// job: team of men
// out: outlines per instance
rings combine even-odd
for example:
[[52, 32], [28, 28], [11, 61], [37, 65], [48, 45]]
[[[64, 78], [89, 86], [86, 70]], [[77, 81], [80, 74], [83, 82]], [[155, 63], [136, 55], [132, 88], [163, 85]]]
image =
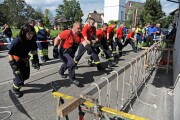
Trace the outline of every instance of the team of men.
[[[62, 78], [66, 78], [65, 71], [68, 70], [68, 75], [71, 83], [75, 84], [75, 85], [79, 86], [80, 84], [78, 80], [76, 80], [75, 73], [78, 63], [86, 51], [89, 56], [88, 63], [89, 66], [96, 66], [98, 70], [105, 70], [105, 68], [100, 61], [99, 54], [108, 61], [108, 66], [111, 67], [116, 65], [115, 58], [122, 56], [122, 50], [127, 44], [131, 45], [134, 52], [137, 52], [137, 46], [134, 44], [142, 44], [145, 39], [148, 45], [152, 45], [154, 35], [157, 35], [157, 39], [161, 32], [158, 28], [154, 27], [152, 23], [146, 28], [142, 28], [141, 25], [136, 28], [132, 28], [126, 37], [126, 28], [123, 23], [120, 27], [116, 29], [118, 23], [114, 22], [109, 26], [105, 22], [100, 29], [96, 29], [95, 25], [95, 19], [89, 18], [87, 24], [82, 28], [82, 24], [78, 22], [74, 22], [73, 27], [62, 32], [58, 34], [54, 41], [53, 56], [55, 58], [60, 58], [63, 63], [59, 69], [59, 73]], [[9, 47], [9, 55], [10, 65], [12, 68], [15, 77], [13, 81], [14, 81], [13, 86], [13, 93], [18, 97], [22, 97], [22, 92], [21, 94], [20, 89], [24, 84], [24, 80], [28, 79], [30, 74], [28, 58], [28, 53], [31, 52], [32, 56], [31, 60], [32, 66], [36, 69], [40, 68], [39, 60], [37, 54], [37, 47], [39, 50], [39, 54], [42, 62], [45, 62], [49, 60], [48, 53], [48, 45], [47, 41], [48, 37], [48, 33], [44, 27], [42, 19], [37, 19], [38, 24], [39, 25], [35, 26], [35, 20], [30, 20], [27, 24], [23, 26], [18, 37], [14, 40]], [[26, 51], [22, 50], [26, 48]], [[77, 55], [75, 56], [76, 51]], [[136, 37], [134, 36], [136, 33]], [[116, 49], [118, 46], [118, 50]]]

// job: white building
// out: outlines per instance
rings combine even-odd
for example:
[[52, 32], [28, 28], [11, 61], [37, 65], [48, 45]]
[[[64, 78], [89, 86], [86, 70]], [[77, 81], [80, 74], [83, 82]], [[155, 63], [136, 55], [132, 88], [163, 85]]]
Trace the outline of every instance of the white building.
[[104, 0], [104, 22], [108, 23], [110, 20], [116, 20], [125, 21], [125, 8], [126, 0]]

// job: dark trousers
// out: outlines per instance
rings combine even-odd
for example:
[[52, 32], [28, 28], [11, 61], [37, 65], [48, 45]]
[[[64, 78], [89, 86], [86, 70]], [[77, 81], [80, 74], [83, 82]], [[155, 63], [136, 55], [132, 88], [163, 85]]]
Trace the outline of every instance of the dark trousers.
[[13, 80], [14, 85], [17, 87], [21, 87], [23, 85], [25, 80], [27, 80], [30, 76], [30, 71], [29, 60], [18, 60], [17, 63], [17, 65], [19, 69], [20, 73], [18, 74], [13, 73], [15, 77]]
[[[154, 36], [147, 36], [147, 45], [149, 45], [149, 46], [153, 45], [153, 40]], [[150, 41], [150, 45], [149, 44]]]
[[60, 74], [64, 74], [64, 72], [68, 69], [69, 74], [69, 78], [72, 80], [73, 79], [75, 79], [75, 67], [76, 67], [73, 57], [74, 59], [74, 54], [71, 54], [65, 51], [60, 51], [60, 58], [63, 62], [63, 63], [60, 68], [59, 72]]
[[137, 34], [136, 39], [137, 39], [137, 43], [140, 43], [141, 45], [142, 41], [142, 34]]
[[108, 46], [110, 46], [113, 51], [113, 42], [114, 44], [113, 38], [107, 41], [108, 42]]
[[115, 42], [113, 42], [113, 51], [116, 51], [116, 46], [118, 46], [119, 52], [122, 52], [122, 48], [123, 46], [121, 42], [121, 39], [115, 39]]
[[125, 44], [124, 42], [123, 49], [126, 45], [127, 47], [127, 44], [130, 44], [131, 45], [134, 52], [138, 51], [136, 50], [134, 42], [130, 39], [126, 39]]
[[90, 46], [88, 45], [85, 46], [85, 48], [83, 44], [79, 44], [78, 48], [78, 52], [76, 58], [75, 56], [75, 61], [78, 62], [84, 54], [86, 51], [86, 49], [87, 51]]
[[106, 55], [106, 59], [112, 58], [111, 57], [111, 55], [112, 53], [108, 46], [107, 40], [106, 39], [102, 39], [101, 42], [101, 46], [102, 44], [101, 48], [105, 54]]
[[97, 55], [101, 52], [100, 51], [99, 47], [96, 47], [90, 46], [91, 52], [92, 50], [91, 57], [90, 57], [92, 61], [93, 59], [96, 65], [96, 62], [100, 62], [99, 56]]
[[87, 54], [92, 56], [90, 57], [93, 61], [94, 59], [94, 63], [95, 62], [101, 61], [99, 59], [99, 56], [98, 55], [100, 51], [99, 48], [94, 48], [94, 47], [90, 45], [86, 45], [85, 47], [81, 44], [80, 43], [79, 48], [76, 58], [75, 56], [75, 61], [78, 62], [86, 51], [87, 51]]

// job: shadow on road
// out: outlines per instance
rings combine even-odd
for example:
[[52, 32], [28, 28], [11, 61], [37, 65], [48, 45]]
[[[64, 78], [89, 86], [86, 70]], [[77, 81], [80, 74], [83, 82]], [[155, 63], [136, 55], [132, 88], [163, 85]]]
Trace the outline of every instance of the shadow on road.
[[11, 90], [9, 90], [9, 94], [10, 98], [14, 104], [15, 105], [17, 106], [15, 106], [19, 111], [19, 112], [23, 113], [25, 115], [31, 120], [33, 120], [26, 110], [24, 108], [20, 103], [20, 102], [14, 95]]

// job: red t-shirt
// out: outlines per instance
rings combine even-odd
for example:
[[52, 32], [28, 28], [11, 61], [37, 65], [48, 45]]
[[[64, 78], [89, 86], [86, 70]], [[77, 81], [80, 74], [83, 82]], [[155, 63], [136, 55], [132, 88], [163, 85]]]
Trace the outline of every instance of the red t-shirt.
[[67, 49], [71, 47], [73, 43], [73, 38], [74, 36], [74, 40], [75, 44], [79, 44], [84, 40], [84, 36], [83, 38], [82, 34], [80, 34], [78, 35], [73, 33], [73, 30], [71, 33], [71, 30], [66, 30], [64, 31], [60, 34], [58, 35], [62, 41], [61, 42], [60, 46], [61, 46], [65, 49]]
[[119, 27], [121, 28], [118, 28], [116, 32], [117, 36], [119, 39], [123, 37], [123, 27]]
[[102, 29], [98, 29], [96, 32], [96, 38], [97, 36], [98, 40], [102, 40], [103, 36], [105, 39], [107, 36], [107, 31], [103, 31]]
[[109, 39], [113, 39], [114, 33], [114, 27], [113, 29], [110, 25], [107, 30], [107, 33], [109, 33]]
[[127, 36], [127, 39], [131, 38], [129, 37], [134, 37], [134, 32], [130, 32]]
[[85, 38], [86, 36], [88, 40], [92, 40], [92, 38], [96, 36], [96, 28], [94, 26], [90, 28], [89, 27], [88, 25], [85, 25], [82, 30], [82, 34]]

